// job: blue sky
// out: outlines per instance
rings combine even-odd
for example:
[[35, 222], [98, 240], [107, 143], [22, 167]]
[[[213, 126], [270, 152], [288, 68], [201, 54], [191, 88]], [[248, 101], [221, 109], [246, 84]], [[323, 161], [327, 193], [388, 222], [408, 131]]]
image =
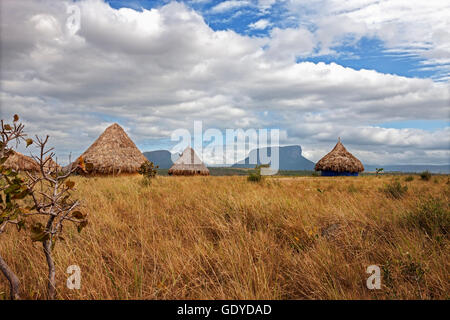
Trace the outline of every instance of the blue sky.
[[[134, 0], [130, 1], [104, 0], [32, 0], [26, 1], [2, 0], [0, 14], [0, 102], [2, 119], [19, 112], [31, 135], [46, 132], [51, 135], [60, 159], [83, 152], [113, 121], [122, 125], [142, 151], [172, 148], [171, 134], [178, 129], [192, 130], [194, 121], [203, 121], [203, 129], [280, 129], [280, 145], [301, 145], [305, 156], [315, 162], [329, 151], [340, 137], [349, 150], [367, 164], [445, 164], [450, 162], [450, 4], [436, 0], [389, 1], [385, 0], [240, 0], [218, 1], [207, 0], [165, 1]], [[69, 6], [75, 6], [80, 14], [76, 31], [68, 28]], [[214, 161], [206, 155], [205, 162]]]

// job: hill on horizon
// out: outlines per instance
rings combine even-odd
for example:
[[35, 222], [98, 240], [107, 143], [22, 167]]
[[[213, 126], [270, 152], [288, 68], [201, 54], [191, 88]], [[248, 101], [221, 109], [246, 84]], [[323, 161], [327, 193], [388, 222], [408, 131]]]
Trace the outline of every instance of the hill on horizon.
[[270, 158], [272, 151], [279, 151], [279, 170], [314, 170], [315, 163], [309, 160], [302, 156], [302, 151], [301, 146], [297, 145], [291, 145], [293, 146], [273, 147], [268, 147], [256, 149], [253, 149], [245, 159], [238, 162], [231, 167], [234, 168], [254, 168], [256, 164], [250, 164], [249, 160], [252, 156], [257, 158], [258, 165], [262, 164], [260, 160], [260, 152], [266, 152]]
[[376, 168], [383, 168], [385, 172], [394, 172], [415, 173], [419, 173], [427, 170], [432, 173], [446, 174], [450, 173], [450, 165], [425, 165], [420, 165], [365, 165], [365, 169], [364, 172], [371, 172], [376, 170]]
[[[275, 147], [272, 148], [279, 148], [280, 155], [279, 153], [280, 166], [279, 170], [290, 171], [299, 171], [297, 170], [313, 171], [315, 163], [302, 156], [302, 151], [301, 146], [297, 145], [291, 145], [293, 146]], [[450, 173], [450, 165], [428, 165], [424, 164], [416, 165], [396, 165], [394, 164], [386, 165], [364, 164], [365, 168], [364, 172], [370, 172], [375, 171], [376, 168], [384, 168], [385, 172], [419, 173], [427, 170], [433, 173], [437, 173], [446, 174]], [[161, 169], [169, 169], [173, 164], [171, 157], [171, 153], [167, 150], [157, 150], [153, 151], [142, 152], [149, 161], [151, 161]], [[259, 156], [259, 152], [268, 148], [253, 149], [246, 158], [230, 166], [212, 165], [207, 164], [208, 167], [217, 167], [235, 169], [250, 169], [255, 167], [255, 164], [249, 164], [249, 157], [256, 152]], [[270, 156], [271, 151], [268, 150]], [[261, 164], [259, 160], [257, 164]]]
[[155, 151], [148, 151], [143, 153], [145, 157], [156, 165], [161, 169], [169, 169], [173, 164], [173, 162], [171, 158], [171, 154], [169, 151], [165, 150], [157, 150]]

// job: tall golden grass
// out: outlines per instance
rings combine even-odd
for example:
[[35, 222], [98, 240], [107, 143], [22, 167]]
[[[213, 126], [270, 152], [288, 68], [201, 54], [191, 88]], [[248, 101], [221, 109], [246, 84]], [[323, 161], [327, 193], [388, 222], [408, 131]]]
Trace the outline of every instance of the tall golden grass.
[[[149, 185], [143, 184], [140, 176], [76, 178], [76, 196], [83, 199], [85, 211], [89, 212], [90, 223], [80, 235], [73, 226], [66, 226], [65, 243], [57, 243], [54, 252], [57, 269], [57, 293], [59, 299], [448, 299], [450, 295], [449, 234], [437, 238], [431, 237], [421, 229], [406, 223], [408, 214], [430, 198], [441, 200], [448, 215], [449, 193], [448, 176], [441, 176], [427, 182], [416, 179], [401, 184], [408, 184], [408, 192], [400, 199], [389, 198], [380, 188], [395, 177], [318, 177], [268, 178], [262, 183], [251, 183], [244, 177], [158, 177]], [[27, 234], [11, 229], [0, 238], [0, 252], [20, 278], [24, 299], [46, 299], [46, 266], [40, 243], [32, 243]], [[383, 271], [382, 290], [369, 290], [366, 286], [366, 267], [379, 264]], [[75, 264], [80, 266], [82, 279], [80, 291], [66, 289], [66, 267]], [[8, 298], [8, 287], [5, 278], [0, 274], [0, 297]]]

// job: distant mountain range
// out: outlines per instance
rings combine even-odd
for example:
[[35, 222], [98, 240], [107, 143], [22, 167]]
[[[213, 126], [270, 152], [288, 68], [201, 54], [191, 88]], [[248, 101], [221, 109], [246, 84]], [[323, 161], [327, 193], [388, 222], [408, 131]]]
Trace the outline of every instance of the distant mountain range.
[[165, 150], [155, 150], [157, 151], [153, 151], [145, 152], [143, 153], [145, 157], [156, 165], [161, 169], [169, 169], [173, 164], [173, 162], [171, 158], [171, 154], [169, 151]]
[[[268, 148], [255, 149], [250, 152], [249, 156], [242, 160], [231, 166], [233, 168], [254, 168], [256, 164], [249, 164], [249, 157], [257, 154], [258, 164], [261, 164], [259, 160], [259, 154], [261, 151], [268, 152], [269, 158], [273, 149], [273, 151], [279, 150], [280, 170], [292, 171], [297, 170], [314, 170], [315, 163], [302, 156], [302, 148], [298, 145], [289, 146]], [[383, 168], [385, 172], [422, 172], [427, 170], [433, 173], [450, 173], [450, 165], [368, 165], [364, 164], [365, 172], [375, 171], [376, 168]], [[146, 158], [151, 161], [161, 169], [169, 169], [173, 164], [170, 151], [165, 150], [158, 150], [143, 153]]]
[[365, 172], [375, 171], [377, 167], [378, 168], [383, 168], [385, 172], [404, 172], [419, 173], [427, 170], [432, 173], [441, 173], [446, 174], [450, 173], [450, 165], [383, 165], [364, 165], [365, 169]]
[[269, 157], [271, 156], [272, 152], [279, 152], [279, 170], [314, 170], [314, 162], [311, 161], [302, 156], [302, 148], [298, 145], [292, 145], [294, 146], [275, 147], [255, 149], [250, 152], [248, 157], [232, 166], [234, 168], [254, 168], [256, 164], [250, 164], [248, 160], [252, 157], [258, 161], [257, 164], [260, 165], [261, 163], [259, 155], [260, 155], [261, 151]]

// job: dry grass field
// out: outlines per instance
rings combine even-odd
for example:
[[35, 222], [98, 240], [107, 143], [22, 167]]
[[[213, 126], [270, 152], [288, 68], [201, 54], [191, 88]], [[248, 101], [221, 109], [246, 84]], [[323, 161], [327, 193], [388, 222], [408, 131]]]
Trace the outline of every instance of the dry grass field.
[[[76, 196], [83, 199], [84, 210], [89, 213], [89, 225], [79, 234], [74, 226], [66, 225], [64, 245], [56, 243], [54, 255], [57, 266], [57, 298], [62, 299], [446, 299], [450, 298], [449, 203], [449, 176], [437, 176], [423, 182], [417, 174], [412, 181], [405, 181], [405, 176], [361, 177], [310, 177], [268, 178], [261, 183], [250, 183], [243, 177], [158, 177], [149, 185], [143, 184], [140, 176], [72, 178], [76, 183]], [[46, 266], [40, 243], [32, 243], [27, 234], [11, 228], [0, 239], [0, 251], [21, 279], [24, 299], [45, 299]], [[369, 291], [366, 286], [366, 267], [375, 264], [382, 269], [382, 289]], [[79, 264], [82, 274], [81, 290], [67, 290], [66, 285], [66, 267]], [[404, 196], [398, 199], [389, 197], [382, 189], [396, 180], [409, 187]], [[7, 298], [9, 290], [5, 279], [0, 277], [0, 298]]]

